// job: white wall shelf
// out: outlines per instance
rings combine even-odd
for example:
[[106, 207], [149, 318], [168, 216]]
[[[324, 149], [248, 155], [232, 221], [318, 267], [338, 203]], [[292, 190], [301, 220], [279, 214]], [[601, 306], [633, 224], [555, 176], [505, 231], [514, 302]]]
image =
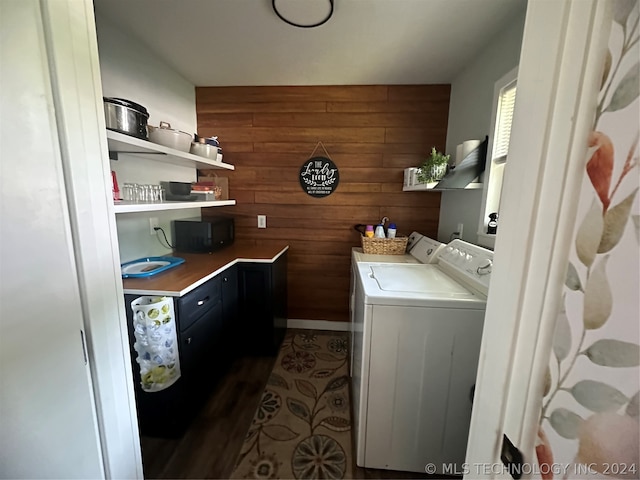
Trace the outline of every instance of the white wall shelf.
[[123, 134], [115, 131], [107, 130], [108, 148], [111, 155], [114, 151], [116, 154], [123, 153], [141, 156], [148, 159], [172, 164], [201, 169], [216, 169], [235, 170], [234, 165], [216, 161], [189, 153], [177, 150], [145, 140]]
[[[462, 190], [461, 188], [437, 189], [433, 189], [439, 182], [431, 182], [433, 183], [422, 184], [411, 186], [404, 186], [402, 191], [434, 191], [457, 190]], [[483, 189], [483, 183], [475, 183], [473, 182], [469, 184], [463, 189]]]
[[484, 247], [492, 250], [495, 248], [496, 234], [489, 234], [482, 232], [478, 232], [477, 236], [478, 236], [477, 244]]
[[237, 204], [235, 200], [219, 200], [215, 201], [189, 201], [185, 202], [171, 201], [152, 203], [134, 203], [122, 201], [115, 204], [115, 213], [127, 213], [146, 212], [159, 211], [174, 210], [194, 208], [213, 207], [228, 206]]

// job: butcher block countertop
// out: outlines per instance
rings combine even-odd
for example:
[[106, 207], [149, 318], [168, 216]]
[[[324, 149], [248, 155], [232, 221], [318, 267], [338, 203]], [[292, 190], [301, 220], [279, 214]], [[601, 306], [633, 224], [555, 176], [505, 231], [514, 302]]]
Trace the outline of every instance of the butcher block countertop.
[[123, 279], [123, 289], [125, 294], [156, 295], [180, 297], [184, 295], [236, 263], [241, 262], [264, 263], [272, 263], [290, 247], [284, 244], [280, 247], [272, 246], [261, 246], [239, 245], [234, 244], [217, 252], [211, 253], [186, 253], [175, 251], [172, 255], [186, 259], [184, 263], [159, 274], [146, 278], [129, 278]]

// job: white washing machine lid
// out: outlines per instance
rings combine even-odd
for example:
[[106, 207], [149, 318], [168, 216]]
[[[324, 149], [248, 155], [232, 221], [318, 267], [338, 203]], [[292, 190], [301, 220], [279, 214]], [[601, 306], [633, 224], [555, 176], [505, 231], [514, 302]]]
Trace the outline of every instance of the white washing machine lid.
[[438, 265], [412, 264], [376, 264], [358, 263], [358, 281], [362, 284], [366, 305], [409, 306], [451, 308], [484, 309], [486, 305], [486, 298], [470, 290], [442, 271]]
[[465, 298], [473, 295], [469, 290], [460, 284], [436, 267], [421, 265], [410, 265], [371, 265], [372, 277], [377, 283], [381, 290], [391, 292], [401, 292], [428, 293], [432, 296], [436, 295], [451, 298]]

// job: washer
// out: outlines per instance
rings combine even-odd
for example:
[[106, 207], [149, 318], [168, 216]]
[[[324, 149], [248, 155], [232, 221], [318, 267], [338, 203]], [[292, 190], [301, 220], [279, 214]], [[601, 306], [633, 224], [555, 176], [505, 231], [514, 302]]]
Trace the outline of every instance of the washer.
[[436, 473], [443, 474], [443, 465], [456, 465], [459, 472], [464, 461], [472, 406], [472, 398], [477, 368], [493, 254], [490, 250], [456, 239], [439, 252], [434, 263], [388, 263], [356, 262], [354, 281], [352, 378], [356, 464], [362, 467], [422, 472], [429, 463], [436, 464]]
[[[360, 263], [391, 264], [407, 264], [432, 263], [436, 261], [439, 253], [445, 246], [445, 244], [414, 231], [409, 235], [407, 243], [407, 253], [400, 255], [390, 255], [368, 254], [363, 253], [363, 249], [359, 247], [352, 248], [351, 274], [350, 277], [350, 311], [351, 327], [355, 324], [354, 320], [355, 280], [357, 277], [357, 265]], [[354, 345], [355, 336], [352, 329], [351, 342], [351, 355], [350, 370], [354, 365], [353, 356], [355, 350]]]

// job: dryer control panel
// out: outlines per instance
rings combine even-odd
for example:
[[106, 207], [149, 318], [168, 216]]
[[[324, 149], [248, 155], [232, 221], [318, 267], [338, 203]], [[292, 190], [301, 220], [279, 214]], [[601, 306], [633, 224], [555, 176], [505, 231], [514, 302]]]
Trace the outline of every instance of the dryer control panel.
[[436, 263], [439, 254], [445, 246], [445, 244], [433, 239], [423, 236], [413, 245], [409, 251], [409, 253], [421, 263], [425, 264]]
[[494, 252], [479, 246], [464, 241], [459, 239], [456, 239], [451, 242], [439, 253], [438, 262], [441, 268], [455, 278], [471, 287], [486, 296], [488, 291], [493, 263]]

